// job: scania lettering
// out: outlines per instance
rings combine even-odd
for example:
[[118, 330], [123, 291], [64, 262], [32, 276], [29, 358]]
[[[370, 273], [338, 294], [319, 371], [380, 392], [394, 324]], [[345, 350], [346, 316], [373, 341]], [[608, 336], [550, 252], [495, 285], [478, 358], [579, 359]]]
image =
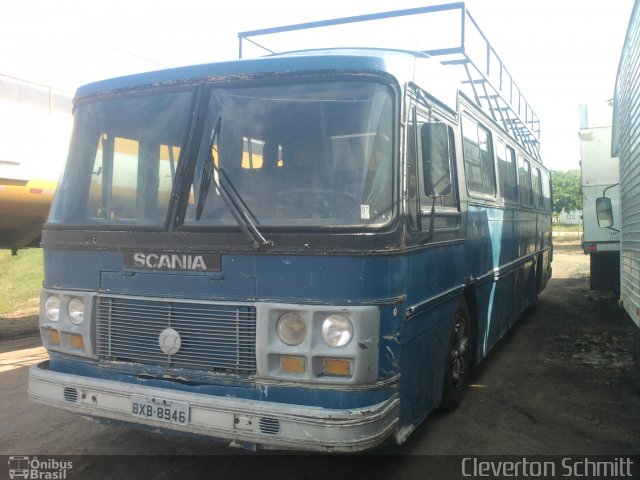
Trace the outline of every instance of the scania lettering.
[[205, 261], [204, 256], [200, 255], [159, 254], [153, 253], [147, 254], [143, 253], [135, 253], [133, 256], [133, 265], [137, 268], [162, 269], [181, 270], [209, 270]]
[[[462, 3], [240, 33], [241, 51], [263, 45], [274, 53], [276, 39], [304, 33], [329, 45], [257, 58], [165, 70], [102, 81], [78, 88], [74, 101], [74, 130], [66, 166], [42, 235], [46, 271], [41, 295], [40, 334], [51, 359], [30, 369], [29, 392], [31, 400], [110, 423], [207, 436], [239, 446], [329, 451], [359, 451], [390, 441], [401, 443], [434, 409], [453, 410], [461, 401], [471, 366], [481, 362], [526, 309], [534, 305], [552, 273], [550, 174], [539, 159], [539, 121], [512, 79]], [[417, 38], [421, 39], [431, 16], [453, 18], [452, 30], [474, 29], [475, 35], [459, 35], [464, 44], [445, 49], [336, 48], [334, 35], [319, 35], [317, 29], [375, 24], [373, 40], [392, 38], [381, 34], [385, 21], [415, 22]], [[473, 59], [469, 50], [492, 52], [490, 65]], [[467, 50], [465, 37], [481, 42]]]

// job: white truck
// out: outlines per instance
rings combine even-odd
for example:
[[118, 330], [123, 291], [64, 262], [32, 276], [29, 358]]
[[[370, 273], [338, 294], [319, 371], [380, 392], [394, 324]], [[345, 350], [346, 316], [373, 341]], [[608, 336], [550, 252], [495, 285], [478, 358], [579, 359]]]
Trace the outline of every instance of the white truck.
[[[633, 8], [619, 65], [615, 89], [614, 102], [612, 154], [620, 158], [621, 272], [620, 302], [635, 324], [636, 364], [636, 374], [637, 386], [640, 390], [640, 108], [640, 91], [637, 86], [640, 81], [640, 0], [636, 0]], [[612, 203], [609, 196], [604, 196], [599, 202], [601, 206], [599, 218], [601, 222], [608, 223], [613, 220]]]
[[[584, 228], [582, 242], [584, 253], [590, 255], [590, 289], [595, 290], [608, 290], [619, 291], [620, 241], [620, 216], [619, 201], [620, 195], [619, 178], [619, 159], [611, 154], [613, 102], [609, 101], [580, 106], [580, 129], [581, 181], [583, 204], [583, 222]], [[598, 199], [605, 196], [611, 200], [613, 223], [604, 225], [598, 221], [597, 212]]]

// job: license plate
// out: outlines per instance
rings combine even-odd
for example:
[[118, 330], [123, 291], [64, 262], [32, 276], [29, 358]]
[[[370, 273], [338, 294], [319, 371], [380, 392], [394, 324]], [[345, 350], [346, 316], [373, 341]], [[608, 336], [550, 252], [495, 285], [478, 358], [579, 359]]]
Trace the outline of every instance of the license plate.
[[131, 397], [132, 403], [132, 415], [139, 417], [161, 421], [174, 424], [187, 425], [189, 421], [189, 404], [160, 398], [133, 394]]

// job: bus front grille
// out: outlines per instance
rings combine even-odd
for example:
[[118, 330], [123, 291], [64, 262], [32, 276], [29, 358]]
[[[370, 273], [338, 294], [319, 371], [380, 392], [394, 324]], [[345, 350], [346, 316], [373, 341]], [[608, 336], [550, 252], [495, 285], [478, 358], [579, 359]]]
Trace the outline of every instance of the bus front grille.
[[[100, 360], [148, 364], [179, 369], [183, 368], [197, 370], [238, 374], [254, 374], [256, 369], [255, 351], [256, 317], [255, 307], [223, 304], [213, 304], [208, 302], [149, 300], [132, 297], [112, 297], [98, 296], [97, 301], [97, 352]], [[160, 348], [160, 338], [163, 333], [171, 337], [165, 344], [165, 352]], [[166, 344], [180, 345], [174, 353]], [[176, 342], [176, 334], [180, 337]]]

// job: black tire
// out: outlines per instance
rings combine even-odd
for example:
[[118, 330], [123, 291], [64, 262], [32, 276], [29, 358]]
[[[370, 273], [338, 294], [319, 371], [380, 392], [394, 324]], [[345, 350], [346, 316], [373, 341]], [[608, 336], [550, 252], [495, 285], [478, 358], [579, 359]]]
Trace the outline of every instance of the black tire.
[[445, 376], [443, 385], [441, 402], [439, 408], [445, 412], [449, 412], [455, 410], [461, 402], [463, 395], [468, 383], [471, 365], [471, 349], [472, 327], [471, 320], [467, 305], [462, 297], [455, 312], [447, 351]]

